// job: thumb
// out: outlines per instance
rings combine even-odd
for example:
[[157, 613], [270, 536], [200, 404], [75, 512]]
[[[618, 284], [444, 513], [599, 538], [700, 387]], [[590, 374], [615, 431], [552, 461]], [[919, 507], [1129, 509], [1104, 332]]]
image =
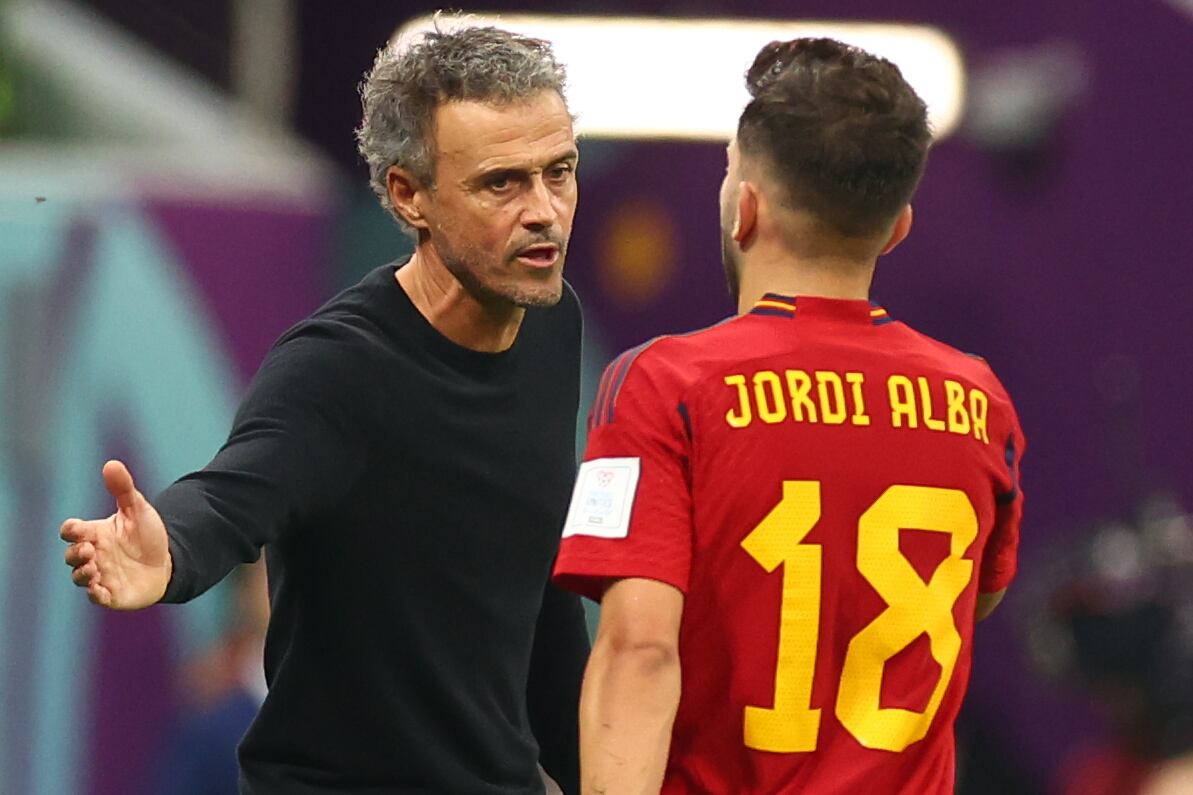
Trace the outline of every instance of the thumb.
[[131, 513], [135, 506], [135, 501], [138, 494], [131, 474], [125, 465], [117, 460], [111, 460], [104, 465], [102, 473], [106, 489], [116, 501], [118, 510]]

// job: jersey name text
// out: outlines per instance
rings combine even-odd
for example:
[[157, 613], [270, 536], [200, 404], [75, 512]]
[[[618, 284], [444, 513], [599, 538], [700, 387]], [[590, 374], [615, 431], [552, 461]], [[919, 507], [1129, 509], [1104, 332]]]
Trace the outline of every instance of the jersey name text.
[[[800, 422], [836, 425], [870, 426], [873, 420], [868, 410], [865, 375], [855, 371], [785, 369], [781, 371], [762, 370], [749, 374], [731, 374], [724, 377], [724, 385], [733, 391], [733, 406], [725, 413], [725, 420], [731, 428], [742, 429], [757, 423], [770, 424]], [[877, 421], [888, 421], [893, 428], [924, 430], [970, 436], [984, 443], [989, 443], [987, 424], [989, 401], [985, 392], [951, 379], [932, 379], [919, 375], [891, 374], [887, 380]]]

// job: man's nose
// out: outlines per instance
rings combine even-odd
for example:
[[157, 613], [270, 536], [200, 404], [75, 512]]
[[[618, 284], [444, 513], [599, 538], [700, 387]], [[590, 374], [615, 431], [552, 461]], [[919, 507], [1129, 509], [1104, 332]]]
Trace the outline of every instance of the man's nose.
[[555, 222], [558, 215], [554, 203], [554, 196], [540, 175], [531, 178], [525, 197], [525, 203], [522, 214], [522, 224], [529, 228], [551, 227]]

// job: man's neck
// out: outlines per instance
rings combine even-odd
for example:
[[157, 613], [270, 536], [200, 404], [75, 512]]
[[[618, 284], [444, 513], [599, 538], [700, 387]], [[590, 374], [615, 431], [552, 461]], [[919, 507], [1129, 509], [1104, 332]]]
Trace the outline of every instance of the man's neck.
[[526, 310], [510, 303], [497, 301], [484, 303], [471, 293], [452, 275], [436, 252], [427, 245], [420, 244], [409, 262], [396, 271], [396, 280], [418, 310], [440, 334], [460, 346], [482, 352], [501, 352], [513, 346]]
[[742, 262], [738, 314], [748, 313], [757, 301], [768, 293], [790, 296], [799, 295], [852, 300], [867, 300], [874, 269], [874, 261], [864, 262], [826, 257], [809, 258], [787, 257], [752, 258]]

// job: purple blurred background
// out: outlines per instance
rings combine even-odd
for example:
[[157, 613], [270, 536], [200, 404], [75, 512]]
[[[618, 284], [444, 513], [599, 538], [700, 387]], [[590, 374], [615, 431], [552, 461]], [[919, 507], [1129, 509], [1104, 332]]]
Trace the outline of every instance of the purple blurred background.
[[[897, 318], [991, 362], [1016, 401], [1030, 445], [1023, 475], [1027, 499], [1019, 580], [1006, 607], [979, 630], [972, 688], [958, 732], [967, 744], [965, 792], [1056, 792], [1063, 759], [1110, 734], [1106, 719], [1085, 693], [1040, 675], [1030, 662], [1024, 635], [1040, 605], [1029, 597], [1052, 559], [1108, 520], [1129, 521], [1140, 500], [1161, 489], [1187, 509], [1193, 505], [1193, 423], [1181, 407], [1193, 391], [1193, 321], [1184, 305], [1193, 287], [1193, 3], [1178, 1], [954, 3], [943, 0], [906, 0], [896, 6], [871, 0], [757, 0], [746, 12], [730, 2], [557, 2], [489, 3], [484, 10], [508, 10], [900, 21], [937, 25], [958, 41], [970, 72], [969, 117], [961, 130], [934, 149], [916, 206], [911, 238], [880, 263], [873, 295]], [[293, 121], [297, 132], [322, 148], [344, 174], [314, 211], [215, 201], [202, 210], [147, 197], [144, 208], [194, 283], [243, 383], [283, 328], [368, 269], [407, 251], [407, 243], [371, 200], [351, 139], [359, 108], [355, 88], [377, 49], [402, 21], [431, 9], [414, 3], [308, 2], [295, 3], [297, 44]], [[716, 197], [725, 162], [720, 144], [588, 142], [582, 142], [581, 202], [567, 270], [586, 308], [595, 368], [619, 350], [654, 335], [709, 324], [730, 313], [719, 261]], [[109, 733], [146, 737], [163, 718], [141, 708], [146, 684], [169, 681], [168, 635], [150, 614], [102, 618], [97, 641], [105, 685], [97, 699]], [[95, 1], [90, 4], [222, 86], [228, 84], [227, 48], [232, 3], [179, 2], [170, 16], [145, 4]], [[84, 791], [97, 795], [129, 792], [150, 741], [138, 750], [117, 742], [103, 746]], [[669, 74], [645, 75], [636, 90], [661, 91], [685, 77], [682, 62]], [[23, 766], [10, 764], [19, 785]]]

